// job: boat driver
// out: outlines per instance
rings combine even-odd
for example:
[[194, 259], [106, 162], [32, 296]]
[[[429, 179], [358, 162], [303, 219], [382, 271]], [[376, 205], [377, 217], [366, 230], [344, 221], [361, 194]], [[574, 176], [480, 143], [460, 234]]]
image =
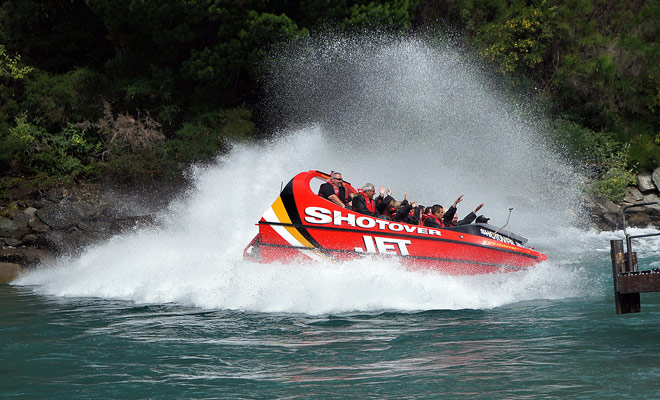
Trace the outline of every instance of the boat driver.
[[345, 187], [343, 185], [343, 178], [341, 173], [337, 172], [332, 172], [330, 178], [323, 184], [319, 187], [318, 195], [333, 202], [338, 205], [344, 208], [350, 201], [349, 197], [347, 196]]

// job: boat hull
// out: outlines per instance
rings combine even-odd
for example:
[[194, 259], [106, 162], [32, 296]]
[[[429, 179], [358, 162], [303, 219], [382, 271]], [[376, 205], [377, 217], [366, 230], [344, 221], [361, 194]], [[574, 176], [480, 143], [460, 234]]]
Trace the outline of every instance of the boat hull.
[[450, 274], [477, 274], [516, 271], [529, 268], [548, 258], [539, 252], [522, 246], [521, 240], [526, 240], [514, 235], [505, 235], [496, 232], [496, 228], [486, 224], [474, 224], [464, 227], [437, 229], [395, 222], [363, 215], [344, 209], [316, 195], [310, 188], [310, 181], [315, 178], [327, 179], [328, 175], [318, 171], [309, 171], [297, 175], [287, 185], [273, 204], [264, 214], [258, 224], [259, 232], [243, 253], [246, 258], [263, 263], [280, 262], [345, 261], [368, 257], [397, 258], [403, 264], [414, 269], [428, 269]]

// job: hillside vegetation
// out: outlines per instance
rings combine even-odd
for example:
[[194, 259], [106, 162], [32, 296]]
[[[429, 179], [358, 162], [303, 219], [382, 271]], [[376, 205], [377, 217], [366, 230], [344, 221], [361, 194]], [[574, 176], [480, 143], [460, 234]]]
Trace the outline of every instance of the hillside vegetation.
[[258, 108], [263, 96], [259, 86], [260, 66], [270, 50], [281, 44], [330, 28], [349, 31], [375, 29], [400, 34], [458, 32], [466, 47], [483, 59], [512, 89], [529, 92], [550, 111], [553, 126], [548, 135], [596, 181], [590, 190], [613, 199], [621, 197], [626, 186], [634, 182], [634, 172], [653, 169], [660, 165], [660, 1], [574, 0], [570, 1], [434, 0], [304, 0], [298, 1], [230, 0], [5, 0], [0, 7], [0, 170], [5, 177], [27, 176], [42, 179], [97, 181], [102, 175], [120, 181], [147, 180], [173, 176], [192, 162], [204, 161], [227, 150], [230, 140], [253, 140], [269, 130]]

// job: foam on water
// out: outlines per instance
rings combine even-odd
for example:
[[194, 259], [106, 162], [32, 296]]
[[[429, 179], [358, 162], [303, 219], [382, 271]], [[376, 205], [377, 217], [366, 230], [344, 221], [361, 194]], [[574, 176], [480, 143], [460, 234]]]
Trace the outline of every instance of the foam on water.
[[[279, 56], [270, 76], [272, 107], [290, 127], [264, 144], [236, 144], [231, 152], [212, 165], [193, 169], [194, 187], [157, 216], [157, 226], [127, 233], [82, 250], [81, 255], [62, 259], [19, 278], [15, 284], [34, 285], [37, 292], [59, 296], [82, 296], [128, 300], [140, 303], [175, 303], [203, 308], [319, 314], [359, 311], [488, 308], [529, 300], [601, 295], [612, 288], [590, 284], [582, 260], [608, 262], [607, 235], [572, 228], [568, 210], [580, 211], [571, 188], [578, 177], [543, 146], [538, 130], [518, 107], [507, 103], [480, 78], [475, 68], [450, 46], [431, 46], [417, 39], [395, 40], [379, 37], [369, 41], [337, 37], [290, 47]], [[444, 276], [433, 272], [408, 271], [393, 260], [361, 260], [343, 264], [263, 265], [242, 260], [242, 250], [257, 232], [256, 222], [276, 197], [281, 186], [298, 172], [311, 169], [342, 171], [346, 179], [359, 186], [367, 181], [391, 186], [397, 199], [407, 190], [411, 200], [448, 205], [460, 194], [466, 194], [458, 214], [466, 214], [480, 202], [487, 203], [483, 211], [495, 225], [504, 224], [509, 206], [514, 208], [511, 229], [530, 238], [530, 243], [551, 257], [533, 271], [487, 276]]]

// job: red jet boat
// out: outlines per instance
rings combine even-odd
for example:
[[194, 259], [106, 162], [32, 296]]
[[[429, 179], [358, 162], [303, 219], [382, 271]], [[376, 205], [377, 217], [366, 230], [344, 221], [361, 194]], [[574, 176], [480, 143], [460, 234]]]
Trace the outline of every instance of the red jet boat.
[[[547, 259], [546, 255], [524, 246], [528, 239], [509, 232], [503, 232], [498, 228], [489, 224], [480, 223], [437, 229], [376, 218], [345, 209], [317, 195], [312, 189], [312, 180], [320, 180], [319, 185], [329, 179], [330, 175], [319, 171], [311, 170], [297, 175], [284, 187], [279, 196], [258, 222], [259, 232], [244, 250], [244, 257], [257, 262], [344, 261], [368, 256], [397, 257], [407, 266], [434, 270], [449, 274], [477, 274], [516, 271], [531, 268], [536, 264]], [[356, 190], [345, 180], [343, 184], [350, 193]]]

